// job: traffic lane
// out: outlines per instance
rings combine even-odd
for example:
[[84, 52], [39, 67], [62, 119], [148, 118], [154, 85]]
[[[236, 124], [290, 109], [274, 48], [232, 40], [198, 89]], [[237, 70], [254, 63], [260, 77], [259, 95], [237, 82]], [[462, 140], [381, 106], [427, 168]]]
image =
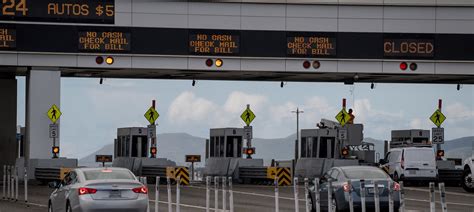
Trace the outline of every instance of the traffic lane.
[[22, 202], [15, 202], [0, 200], [0, 212], [42, 212], [46, 211], [46, 207], [42, 206], [44, 205], [29, 204], [28, 207]]
[[[472, 194], [465, 192], [461, 189], [456, 187], [446, 187], [446, 197], [447, 207], [449, 211], [468, 211], [474, 212], [474, 194]], [[429, 189], [425, 187], [405, 187], [406, 193], [405, 197], [407, 208], [429, 208], [430, 204], [429, 193]], [[435, 197], [436, 206], [441, 210], [440, 205], [440, 195], [439, 190], [436, 190]]]

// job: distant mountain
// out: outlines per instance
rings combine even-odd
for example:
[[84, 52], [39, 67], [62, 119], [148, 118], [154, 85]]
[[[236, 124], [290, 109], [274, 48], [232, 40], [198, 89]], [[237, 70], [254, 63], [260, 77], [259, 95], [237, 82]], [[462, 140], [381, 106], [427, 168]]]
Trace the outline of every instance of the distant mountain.
[[[158, 155], [162, 158], [167, 158], [176, 162], [179, 164], [184, 165], [185, 157], [186, 154], [200, 154], [204, 162], [205, 154], [205, 138], [196, 137], [185, 133], [167, 133], [157, 135], [158, 145]], [[254, 157], [264, 159], [265, 164], [269, 164], [272, 159], [281, 160], [290, 160], [294, 158], [295, 143], [296, 135], [294, 134], [284, 138], [265, 139], [257, 138], [252, 139], [252, 145], [257, 148]], [[464, 158], [473, 154], [474, 144], [474, 136], [446, 141], [442, 147], [446, 152], [446, 156], [452, 158]], [[95, 163], [95, 155], [100, 154], [106, 154], [113, 155], [114, 149], [114, 144], [108, 144], [97, 151], [79, 160], [79, 165], [84, 166], [98, 166], [99, 164]], [[380, 154], [380, 157], [383, 157], [384, 141], [370, 138], [365, 138], [363, 142], [374, 143], [376, 152]], [[204, 166], [204, 163], [198, 164], [196, 166]]]

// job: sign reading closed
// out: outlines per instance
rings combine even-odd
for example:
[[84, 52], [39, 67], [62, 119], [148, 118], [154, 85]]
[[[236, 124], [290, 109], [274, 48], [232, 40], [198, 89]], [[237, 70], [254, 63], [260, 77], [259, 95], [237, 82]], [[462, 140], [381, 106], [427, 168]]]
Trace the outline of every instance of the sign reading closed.
[[384, 57], [402, 57], [423, 58], [433, 58], [435, 51], [435, 45], [433, 39], [384, 39], [384, 45], [383, 43], [384, 53]]

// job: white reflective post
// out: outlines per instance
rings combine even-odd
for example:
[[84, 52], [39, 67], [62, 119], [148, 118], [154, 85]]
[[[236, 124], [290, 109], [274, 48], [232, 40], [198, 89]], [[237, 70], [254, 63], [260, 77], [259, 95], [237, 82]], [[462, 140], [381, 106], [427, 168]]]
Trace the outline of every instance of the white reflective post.
[[380, 212], [380, 205], [379, 194], [379, 190], [378, 185], [379, 185], [377, 181], [375, 181], [374, 184], [374, 196], [375, 208], [375, 212]]
[[328, 212], [332, 212], [333, 211], [332, 206], [332, 179], [328, 179], [327, 184], [327, 194], [328, 200], [327, 198], [328, 204]]
[[430, 182], [429, 184], [430, 200], [430, 212], [435, 212], [436, 208], [435, 210], [435, 186], [434, 182]]
[[167, 177], [167, 191], [168, 195], [167, 193], [168, 199], [168, 212], [173, 212], [172, 209], [172, 199], [171, 186], [171, 182], [169, 177]]
[[442, 183], [439, 183], [440, 197], [442, 212], [447, 212], [446, 193], [445, 195], [445, 185], [442, 181]]
[[11, 196], [11, 200], [14, 200], [15, 194], [15, 183], [14, 170], [14, 166], [11, 166], [11, 171], [10, 169], [11, 175], [11, 194], [10, 192]]
[[[147, 181], [147, 177], [140, 177], [141, 180], [145, 187], [148, 188]], [[150, 212], [150, 205], [148, 200], [147, 205], [147, 212]]]
[[160, 180], [160, 176], [156, 176], [155, 191], [155, 212], [158, 212], [159, 210], [159, 188]]
[[230, 212], [234, 212], [234, 203], [233, 192], [232, 177], [230, 177], [228, 178], [229, 186], [228, 188], [229, 192], [229, 203], [230, 207], [229, 205]]
[[15, 191], [16, 189], [15, 194], [15, 201], [18, 201], [18, 195], [19, 185], [18, 178], [19, 180], [18, 173], [19, 175], [18, 169], [19, 168], [15, 166]]
[[394, 212], [394, 205], [393, 194], [394, 190], [393, 187], [394, 185], [390, 179], [388, 182], [388, 187], [389, 191], [388, 189], [389, 194], [388, 192], [389, 206], [389, 212]]
[[180, 177], [177, 178], [176, 189], [176, 212], [180, 212], [180, 184], [181, 180], [180, 182]]
[[3, 168], [3, 182], [2, 186], [3, 188], [2, 199], [6, 199], [6, 165], [4, 165]]
[[298, 198], [299, 194], [298, 189], [298, 178], [295, 177], [294, 180], [294, 200], [295, 208], [295, 212], [299, 212], [299, 202]]
[[306, 212], [310, 212], [309, 205], [309, 197], [308, 199], [309, 195], [308, 188], [309, 187], [308, 178], [304, 178], [304, 184], [305, 196], [304, 194], [305, 198], [305, 206]]
[[28, 180], [27, 167], [25, 167], [24, 172], [24, 199], [25, 203], [27, 206], [28, 208], [28, 188], [27, 190], [28, 186]]
[[360, 188], [361, 204], [361, 208], [362, 212], [366, 212], [366, 192], [365, 181], [366, 180], [362, 179], [360, 181]]
[[350, 212], [354, 212], [354, 204], [352, 194], [352, 187], [351, 180], [348, 180], [347, 184], [349, 188], [348, 194], [349, 196], [349, 206]]
[[209, 185], [210, 187], [209, 183], [210, 185], [210, 176], [206, 176], [206, 212], [209, 212], [210, 210], [210, 190]]
[[214, 198], [215, 196], [214, 200], [215, 199], [214, 203], [215, 203], [214, 207], [216, 212], [217, 212], [219, 208], [218, 205], [218, 197], [219, 193], [218, 192], [219, 183], [219, 179], [216, 175], [214, 178]]
[[320, 193], [319, 189], [320, 185], [319, 183], [320, 179], [319, 178], [315, 178], [314, 182], [315, 196], [315, 204], [316, 212], [320, 212]]
[[275, 212], [279, 212], [279, 192], [278, 177], [275, 176], [274, 183], [275, 199]]
[[226, 201], [227, 203], [226, 192], [226, 177], [224, 177], [226, 176], [222, 177], [222, 199], [223, 211], [226, 211], [227, 210], [227, 206]]
[[401, 212], [405, 212], [405, 204], [404, 199], [405, 193], [404, 188], [403, 181], [401, 181], [399, 182], [400, 188], [400, 206], [399, 211]]

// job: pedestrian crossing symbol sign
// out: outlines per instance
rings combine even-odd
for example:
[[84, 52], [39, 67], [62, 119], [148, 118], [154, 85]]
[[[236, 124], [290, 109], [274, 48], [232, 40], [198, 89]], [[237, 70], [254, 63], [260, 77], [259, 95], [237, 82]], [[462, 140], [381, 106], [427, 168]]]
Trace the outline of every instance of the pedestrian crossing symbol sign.
[[337, 117], [335, 117], [337, 121], [342, 125], [340, 126], [343, 126], [349, 121], [350, 117], [348, 113], [346, 111], [344, 107], [336, 116]]
[[55, 124], [62, 114], [58, 107], [57, 107], [54, 103], [48, 111], [47, 110], [47, 115], [50, 120], [51, 120], [53, 124]]
[[150, 107], [144, 115], [144, 116], [149, 122], [149, 123], [153, 125], [160, 115], [159, 114], [155, 109], [156, 108]]
[[430, 118], [431, 121], [438, 127], [440, 127], [442, 123], [446, 120], [446, 117], [439, 109], [435, 111]]
[[247, 105], [247, 109], [241, 114], [241, 119], [248, 125], [246, 126], [250, 126], [251, 123], [255, 118], [256, 117], [252, 110], [250, 109], [250, 105]]

